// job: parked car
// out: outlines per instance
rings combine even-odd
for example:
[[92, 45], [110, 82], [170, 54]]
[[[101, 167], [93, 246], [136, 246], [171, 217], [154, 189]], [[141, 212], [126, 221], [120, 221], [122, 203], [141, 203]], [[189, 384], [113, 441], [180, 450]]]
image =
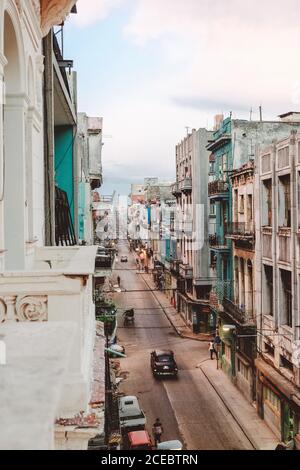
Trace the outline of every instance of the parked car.
[[120, 426], [122, 431], [128, 432], [136, 430], [144, 430], [146, 425], [146, 418], [144, 413], [139, 404], [137, 397], [133, 396], [126, 396], [120, 398], [119, 403], [119, 408]]
[[151, 354], [151, 366], [152, 372], [155, 377], [162, 376], [173, 376], [177, 377], [178, 373], [178, 368], [175, 360], [173, 351], [153, 351]]
[[123, 262], [127, 263], [128, 261], [128, 257], [126, 256], [122, 256], [121, 258], [121, 262]]
[[183, 445], [180, 441], [176, 440], [171, 440], [173, 441], [168, 441], [162, 442], [157, 444], [157, 449], [160, 450], [181, 450], [183, 449]]
[[153, 444], [150, 437], [148, 432], [144, 430], [140, 430], [142, 431], [136, 431], [128, 433], [127, 438], [125, 441], [125, 445], [126, 449], [131, 450], [153, 450]]

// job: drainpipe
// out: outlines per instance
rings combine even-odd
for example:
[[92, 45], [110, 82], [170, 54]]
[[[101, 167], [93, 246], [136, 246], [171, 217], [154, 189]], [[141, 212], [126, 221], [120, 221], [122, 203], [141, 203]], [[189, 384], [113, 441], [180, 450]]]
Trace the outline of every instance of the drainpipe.
[[277, 314], [278, 308], [278, 293], [279, 289], [277, 288], [278, 276], [276, 266], [277, 268], [277, 242], [278, 220], [277, 188], [276, 171], [276, 145], [273, 143], [271, 155], [272, 161], [272, 250], [273, 258], [272, 256], [273, 266], [273, 291], [274, 295], [273, 302], [273, 309], [275, 321], [275, 327], [277, 328], [279, 324], [279, 319]]

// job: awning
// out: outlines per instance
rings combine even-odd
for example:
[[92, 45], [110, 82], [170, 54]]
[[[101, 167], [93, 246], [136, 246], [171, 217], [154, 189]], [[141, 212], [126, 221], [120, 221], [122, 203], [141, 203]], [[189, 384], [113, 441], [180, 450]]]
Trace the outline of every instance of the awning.
[[255, 359], [255, 364], [259, 372], [261, 372], [266, 379], [282, 393], [289, 400], [295, 403], [300, 408], [300, 390], [293, 384], [289, 380], [284, 377], [273, 367], [261, 358]]

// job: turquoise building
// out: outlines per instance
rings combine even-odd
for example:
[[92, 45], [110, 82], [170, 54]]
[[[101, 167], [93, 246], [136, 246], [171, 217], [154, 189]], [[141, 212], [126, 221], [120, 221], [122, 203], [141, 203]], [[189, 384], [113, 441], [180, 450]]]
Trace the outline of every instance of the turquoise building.
[[211, 257], [214, 261], [216, 272], [217, 281], [216, 286], [216, 292], [219, 300], [222, 301], [224, 297], [231, 299], [232, 297], [233, 268], [232, 263], [232, 241], [226, 237], [227, 227], [231, 222], [232, 214], [232, 194], [230, 176], [232, 171], [233, 163], [232, 132], [232, 123], [231, 118], [227, 118], [222, 123], [220, 129], [213, 134], [213, 139], [209, 144], [207, 148], [211, 152], [215, 162], [215, 171], [214, 180], [209, 183], [208, 191], [210, 200], [215, 203], [216, 217], [215, 234], [210, 236], [210, 243]]

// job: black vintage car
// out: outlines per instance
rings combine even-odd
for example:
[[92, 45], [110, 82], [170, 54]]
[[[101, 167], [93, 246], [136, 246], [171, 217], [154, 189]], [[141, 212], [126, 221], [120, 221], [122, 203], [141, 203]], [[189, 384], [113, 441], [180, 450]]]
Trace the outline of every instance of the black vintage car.
[[175, 360], [173, 351], [153, 351], [151, 354], [151, 367], [154, 377], [167, 376], [172, 376], [177, 377], [178, 373], [178, 368]]

